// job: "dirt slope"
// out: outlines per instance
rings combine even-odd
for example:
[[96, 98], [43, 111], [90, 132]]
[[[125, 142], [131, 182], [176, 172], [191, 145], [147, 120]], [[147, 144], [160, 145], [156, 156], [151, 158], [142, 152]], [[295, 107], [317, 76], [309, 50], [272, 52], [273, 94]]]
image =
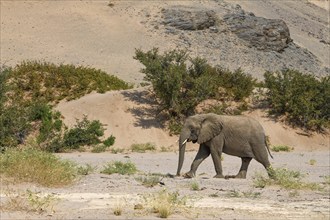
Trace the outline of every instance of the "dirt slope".
[[[14, 65], [23, 60], [43, 60], [56, 63], [66, 63], [78, 65], [90, 66], [102, 69], [109, 73], [114, 74], [127, 81], [136, 83], [141, 81], [143, 77], [139, 72], [140, 64], [136, 61], [132, 59], [135, 48], [149, 49], [152, 47], [166, 46], [167, 42], [161, 39], [155, 38], [148, 35], [140, 22], [140, 19], [132, 19], [132, 14], [135, 10], [139, 10], [146, 5], [135, 1], [130, 2], [126, 1], [121, 2], [119, 8], [117, 2], [114, 8], [107, 6], [110, 1], [1, 1], [1, 64]], [[150, 3], [150, 7], [157, 4]]]
[[177, 137], [170, 137], [159, 120], [157, 120], [156, 114], [156, 106], [147, 89], [135, 89], [134, 90], [109, 92], [104, 94], [90, 94], [80, 99], [68, 102], [62, 102], [56, 108], [63, 114], [65, 123], [69, 125], [75, 124], [75, 118], [80, 119], [86, 114], [90, 120], [100, 120], [106, 127], [105, 136], [114, 135], [116, 139], [114, 147], [127, 148], [134, 144], [138, 144], [150, 142], [155, 144], [158, 147], [172, 147], [176, 146]]
[[[178, 137], [169, 135], [156, 115], [157, 106], [149, 91], [143, 88], [126, 91], [121, 91], [109, 92], [105, 94], [90, 94], [80, 99], [68, 102], [62, 102], [56, 108], [63, 114], [65, 123], [70, 126], [75, 125], [75, 118], [80, 119], [86, 114], [90, 120], [99, 120], [106, 125], [105, 137], [113, 134], [116, 138], [116, 142], [114, 147], [125, 148], [129, 148], [132, 144], [152, 142], [159, 148], [164, 147], [169, 147], [173, 149], [177, 149], [177, 143]], [[309, 137], [302, 131], [298, 129], [293, 129], [266, 116], [266, 111], [257, 110], [249, 112], [246, 112], [246, 114], [258, 120], [263, 126], [273, 145], [288, 145], [293, 147], [299, 151], [324, 150], [329, 149], [330, 143], [329, 135], [315, 134]], [[193, 149], [197, 149], [196, 145]]]

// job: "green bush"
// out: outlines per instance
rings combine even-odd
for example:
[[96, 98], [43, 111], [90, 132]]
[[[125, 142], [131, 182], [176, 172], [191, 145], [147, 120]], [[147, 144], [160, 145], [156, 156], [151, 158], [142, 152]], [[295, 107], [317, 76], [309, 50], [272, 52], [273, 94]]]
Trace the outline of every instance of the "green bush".
[[116, 173], [121, 174], [123, 175], [128, 174], [128, 175], [136, 173], [138, 171], [134, 163], [130, 162], [126, 162], [126, 163], [119, 161], [114, 161], [116, 162], [111, 162], [104, 166], [104, 168], [101, 172], [101, 173], [108, 174], [112, 174]]
[[16, 181], [25, 182], [31, 182], [40, 184], [44, 186], [61, 186], [66, 185], [71, 183], [75, 180], [77, 172], [76, 164], [70, 161], [66, 160], [62, 160], [54, 155], [53, 154], [34, 149], [29, 149], [19, 150], [9, 149], [4, 153], [0, 155], [0, 173], [12, 178]]
[[32, 99], [44, 100], [48, 102], [57, 102], [63, 99], [71, 100], [72, 99], [76, 99], [85, 95], [93, 91], [96, 91], [102, 93], [112, 90], [126, 89], [131, 88], [128, 84], [114, 76], [109, 75], [103, 71], [88, 67], [69, 65], [62, 64], [58, 65], [51, 63], [35, 61], [27, 61], [21, 63], [14, 68], [10, 70], [9, 76], [10, 80], [9, 84], [14, 92], [15, 95], [19, 94]]
[[[158, 48], [154, 48], [147, 52], [137, 50], [134, 58], [140, 61], [146, 67], [140, 71], [145, 74], [145, 80], [151, 82], [154, 91], [160, 102], [161, 108], [169, 113], [171, 117], [178, 118], [194, 114], [196, 106], [202, 101], [211, 98], [223, 99], [223, 95], [231, 98], [235, 100], [242, 100], [251, 94], [255, 83], [255, 79], [239, 70], [233, 72], [219, 68], [213, 67], [206, 62], [206, 60], [198, 57], [194, 58], [190, 58], [186, 52], [182, 50], [174, 50], [166, 52], [162, 55], [158, 54]], [[225, 94], [218, 93], [220, 88], [224, 88], [226, 92]]]
[[9, 75], [12, 70], [11, 68], [7, 68], [1, 67], [0, 76], [0, 148], [2, 153], [6, 148], [10, 148], [18, 145], [18, 144], [23, 142], [24, 138], [28, 132], [31, 128], [31, 126], [28, 122], [28, 115], [29, 109], [25, 108], [26, 107], [26, 103], [19, 104], [16, 100], [11, 101], [10, 104], [6, 104], [9, 102], [8, 92], [9, 94], [10, 88], [7, 83], [9, 80]]
[[273, 172], [273, 178], [268, 178], [259, 174], [256, 174], [254, 178], [254, 186], [258, 188], [263, 188], [266, 186], [273, 185], [277, 185], [286, 189], [305, 189], [318, 190], [322, 189], [320, 185], [316, 183], [306, 183], [301, 180], [305, 176], [298, 171], [289, 170], [284, 168], [274, 168], [272, 172]]
[[83, 165], [77, 167], [77, 174], [80, 175], [88, 175], [92, 173], [96, 170], [96, 166], [93, 166], [89, 164], [85, 164], [85, 166]]
[[192, 181], [190, 186], [191, 190], [195, 191], [199, 191], [200, 190], [200, 186], [198, 182], [195, 180], [193, 181]]
[[51, 151], [56, 151], [57, 146], [55, 146], [56, 140], [61, 137], [62, 131], [65, 127], [61, 119], [61, 115], [59, 112], [53, 111], [51, 106], [45, 103], [36, 101], [30, 103], [26, 105], [15, 104], [7, 107], [0, 110], [1, 114], [0, 119], [0, 147], [3, 151], [6, 148], [16, 147], [19, 144], [24, 144], [25, 140], [29, 134], [33, 131], [37, 131], [37, 143], [43, 147], [41, 148], [55, 148]]
[[99, 144], [101, 145], [97, 145], [92, 148], [91, 152], [94, 153], [98, 153], [105, 152], [107, 148], [107, 146], [103, 144]]
[[103, 136], [104, 132], [104, 128], [103, 128], [101, 123], [98, 120], [90, 121], [87, 118], [87, 116], [83, 116], [85, 117], [81, 120], [82, 121], [76, 120], [77, 124], [71, 129], [66, 132], [63, 139], [63, 144], [68, 148], [72, 149], [76, 149], [80, 147], [81, 146], [87, 145], [87, 146], [99, 144], [101, 142], [99, 138]]
[[38, 121], [40, 122], [39, 129], [39, 133], [37, 137], [37, 140], [38, 144], [45, 143], [47, 140], [47, 143], [52, 142], [52, 140], [56, 139], [61, 137], [61, 133], [64, 125], [61, 119], [61, 114], [57, 111], [53, 111], [51, 106], [45, 103], [41, 103], [35, 102], [37, 103], [31, 103], [30, 108], [31, 106], [31, 110], [29, 114], [30, 118], [29, 122], [30, 121], [34, 121], [32, 122]]
[[271, 113], [275, 115], [285, 115], [287, 120], [294, 125], [297, 125], [308, 129], [321, 130], [326, 127], [329, 127], [330, 117], [330, 76], [324, 77], [318, 80], [314, 75], [306, 74], [293, 70], [287, 70], [275, 73], [265, 72], [265, 84], [268, 89], [267, 96], [271, 106]]
[[254, 79], [251, 75], [244, 73], [241, 69], [237, 69], [237, 70], [233, 72], [223, 69], [218, 70], [219, 75], [220, 73], [219, 85], [224, 88], [226, 89], [226, 91], [227, 95], [234, 98], [234, 100], [239, 101], [243, 100], [251, 95], [254, 88], [255, 88], [256, 84], [256, 79]]
[[115, 137], [111, 135], [111, 136], [107, 138], [107, 139], [103, 141], [103, 144], [107, 147], [108, 147], [112, 146], [115, 142]]
[[145, 176], [140, 176], [134, 179], [139, 182], [144, 186], [147, 187], [153, 187], [159, 184], [161, 180], [160, 176], [156, 175], [149, 175]]
[[[93, 91], [104, 92], [111, 90], [126, 89], [132, 87], [123, 81], [100, 70], [80, 66], [76, 67], [72, 65], [57, 65], [50, 63], [34, 61], [29, 61], [21, 63], [13, 68], [0, 67], [0, 148], [1, 152], [8, 148], [16, 147], [20, 144], [24, 144], [27, 137], [31, 134], [37, 134], [37, 141], [41, 149], [53, 152], [59, 152], [63, 147], [63, 134], [67, 130], [61, 119], [61, 114], [53, 110], [53, 104], [65, 99], [69, 100], [78, 98]], [[74, 141], [77, 130], [66, 132], [66, 144], [74, 148], [77, 146], [75, 142], [86, 143], [77, 137]], [[98, 122], [91, 122], [95, 128], [91, 128], [92, 132], [96, 132]], [[105, 144], [110, 144], [115, 141], [111, 139], [105, 141]], [[97, 135], [94, 133], [89, 136]], [[90, 136], [88, 140], [93, 139]], [[87, 134], [86, 135], [82, 138], [86, 138]]]
[[143, 144], [132, 144], [131, 147], [132, 152], [146, 153], [144, 152], [148, 151], [152, 151], [156, 150], [156, 148], [154, 144], [150, 143], [147, 143]]
[[272, 146], [271, 149], [272, 151], [277, 152], [282, 152], [280, 151], [289, 152], [291, 151], [295, 148], [284, 145], [278, 145], [276, 146]]

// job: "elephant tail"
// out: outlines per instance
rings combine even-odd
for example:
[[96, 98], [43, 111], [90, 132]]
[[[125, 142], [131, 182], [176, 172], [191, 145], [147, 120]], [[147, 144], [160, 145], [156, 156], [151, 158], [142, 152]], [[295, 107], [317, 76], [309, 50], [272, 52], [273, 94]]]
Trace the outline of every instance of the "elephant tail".
[[270, 151], [268, 141], [266, 136], [265, 138], [265, 144], [269, 154], [272, 159], [274, 159]]

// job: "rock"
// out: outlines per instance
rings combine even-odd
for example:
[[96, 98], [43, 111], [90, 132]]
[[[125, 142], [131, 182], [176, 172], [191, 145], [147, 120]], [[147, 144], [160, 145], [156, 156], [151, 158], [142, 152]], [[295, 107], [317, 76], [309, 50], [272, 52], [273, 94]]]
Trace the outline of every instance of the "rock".
[[181, 30], [202, 30], [207, 29], [213, 26], [215, 26], [216, 18], [215, 13], [214, 11], [202, 10], [194, 10], [190, 11], [185, 9], [174, 9], [170, 8], [172, 9], [168, 9], [162, 10], [162, 11], [164, 15], [164, 19], [163, 24], [171, 26]]
[[230, 31], [234, 33], [241, 39], [245, 41], [249, 47], [253, 47], [263, 51], [275, 51], [279, 52], [284, 50], [292, 40], [290, 37], [289, 29], [284, 21], [279, 19], [268, 19], [261, 17], [257, 17], [252, 14], [246, 14], [242, 11], [239, 13], [234, 13], [224, 16], [224, 20], [228, 26]]

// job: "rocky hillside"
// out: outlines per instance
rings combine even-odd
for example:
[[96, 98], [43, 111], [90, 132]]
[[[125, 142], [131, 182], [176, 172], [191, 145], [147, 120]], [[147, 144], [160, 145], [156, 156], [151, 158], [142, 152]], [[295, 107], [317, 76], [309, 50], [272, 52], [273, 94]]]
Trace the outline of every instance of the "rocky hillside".
[[[244, 10], [240, 5], [228, 3], [223, 1], [215, 1], [210, 4], [190, 5], [175, 5], [163, 7], [160, 11], [156, 11], [152, 14], [145, 12], [146, 18], [144, 22], [150, 32], [154, 32], [173, 42], [179, 48], [184, 48], [191, 52], [191, 54], [200, 56], [205, 58], [215, 65], [219, 65], [233, 70], [234, 69], [240, 68], [258, 78], [262, 78], [264, 71], [277, 71], [283, 69], [289, 68], [318, 75], [325, 75], [330, 74], [329, 63], [324, 62], [306, 48], [297, 44], [291, 36], [289, 24], [298, 24], [311, 38], [315, 38], [329, 50], [329, 28], [324, 18], [327, 11], [319, 8], [317, 12], [320, 18], [314, 18], [312, 12], [308, 15], [313, 22], [303, 17], [295, 17], [294, 20], [291, 16], [281, 19], [269, 19]], [[301, 4], [316, 10], [314, 5], [303, 2]], [[278, 14], [283, 14], [285, 10], [278, 9]], [[289, 14], [289, 10], [285, 13]]]
[[[146, 50], [157, 47], [162, 51], [177, 48], [186, 49], [191, 52], [191, 56], [200, 56], [205, 58], [214, 65], [220, 65], [231, 70], [239, 68], [261, 79], [266, 70], [274, 71], [286, 68], [292, 68], [320, 75], [329, 74], [330, 57], [329, 32], [329, 11], [307, 1], [275, 1], [271, 0], [257, 1], [222, 0], [204, 1], [115, 1], [110, 5], [108, 0], [103, 1], [45, 1], [37, 2], [5, 1], [1, 3], [1, 65], [14, 65], [24, 60], [42, 60], [58, 63], [68, 63], [76, 65], [86, 65], [101, 69], [122, 79], [135, 84], [142, 82], [144, 75], [140, 72], [141, 64], [133, 59], [135, 48]], [[319, 3], [326, 0], [314, 0]]]

